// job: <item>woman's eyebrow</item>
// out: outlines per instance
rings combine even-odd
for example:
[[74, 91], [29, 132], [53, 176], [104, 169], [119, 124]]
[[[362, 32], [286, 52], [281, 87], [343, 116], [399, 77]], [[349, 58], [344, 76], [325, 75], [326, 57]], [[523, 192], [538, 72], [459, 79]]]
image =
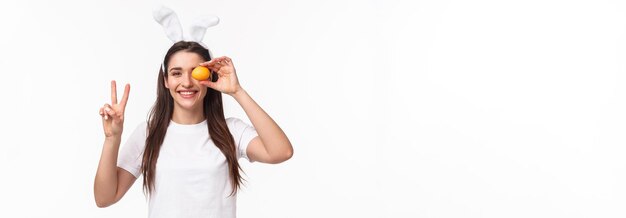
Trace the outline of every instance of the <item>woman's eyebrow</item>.
[[174, 67], [172, 68], [168, 71], [177, 70], [182, 70], [182, 68], [180, 67]]

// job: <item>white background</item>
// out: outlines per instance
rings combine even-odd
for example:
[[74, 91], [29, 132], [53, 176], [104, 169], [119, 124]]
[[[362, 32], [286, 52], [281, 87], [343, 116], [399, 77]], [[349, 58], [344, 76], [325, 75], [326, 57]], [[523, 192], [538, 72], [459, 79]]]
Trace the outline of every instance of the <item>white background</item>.
[[[164, 1], [178, 12], [183, 23], [203, 14], [219, 15], [221, 24], [208, 30], [204, 40], [216, 56], [229, 55], [234, 61], [241, 84], [287, 133], [295, 148], [294, 158], [280, 165], [243, 164], [248, 182], [238, 198], [238, 217], [626, 217], [626, 180], [626, 115], [626, 1], [581, 0], [469, 1], [458, 0], [388, 1], [284, 1], [212, 1]], [[138, 181], [120, 202], [106, 209], [97, 208], [93, 199], [93, 182], [104, 138], [97, 109], [109, 100], [109, 80], [117, 79], [119, 88], [126, 82], [132, 85], [126, 116], [127, 131], [145, 119], [155, 97], [158, 65], [171, 43], [151, 15], [152, 1], [42, 1], [4, 0], [0, 4], [0, 90], [2, 94], [0, 112], [0, 217], [147, 217], [147, 206]], [[226, 115], [239, 117], [249, 122], [239, 105], [226, 95]]]

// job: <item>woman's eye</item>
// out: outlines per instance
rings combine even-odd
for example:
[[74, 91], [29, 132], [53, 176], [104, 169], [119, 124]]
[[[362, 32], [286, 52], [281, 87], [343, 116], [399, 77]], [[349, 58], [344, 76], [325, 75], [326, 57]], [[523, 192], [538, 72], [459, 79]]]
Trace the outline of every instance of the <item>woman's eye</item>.
[[174, 76], [178, 76], [182, 73], [178, 72], [172, 72], [172, 75]]

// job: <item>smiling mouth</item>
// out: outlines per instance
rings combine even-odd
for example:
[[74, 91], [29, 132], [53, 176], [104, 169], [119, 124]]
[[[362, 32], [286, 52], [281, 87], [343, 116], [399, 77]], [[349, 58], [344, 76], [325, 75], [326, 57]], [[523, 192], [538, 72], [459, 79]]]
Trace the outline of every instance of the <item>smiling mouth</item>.
[[199, 91], [190, 90], [186, 90], [184, 91], [177, 91], [177, 92], [181, 97], [186, 98], [193, 98], [198, 92]]

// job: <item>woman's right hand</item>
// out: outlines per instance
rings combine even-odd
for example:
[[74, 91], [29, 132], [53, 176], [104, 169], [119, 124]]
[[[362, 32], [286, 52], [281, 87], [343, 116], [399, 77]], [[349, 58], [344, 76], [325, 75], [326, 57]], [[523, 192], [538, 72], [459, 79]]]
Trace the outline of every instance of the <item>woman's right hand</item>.
[[124, 113], [125, 108], [128, 98], [130, 89], [130, 85], [126, 83], [123, 96], [120, 103], [117, 102], [116, 82], [113, 80], [111, 83], [111, 104], [105, 104], [101, 107], [99, 112], [102, 118], [104, 132], [106, 137], [120, 137], [122, 133], [123, 129]]

